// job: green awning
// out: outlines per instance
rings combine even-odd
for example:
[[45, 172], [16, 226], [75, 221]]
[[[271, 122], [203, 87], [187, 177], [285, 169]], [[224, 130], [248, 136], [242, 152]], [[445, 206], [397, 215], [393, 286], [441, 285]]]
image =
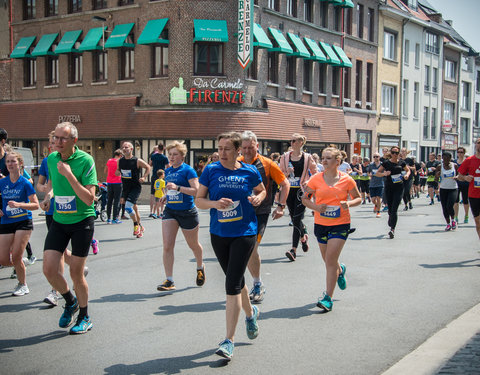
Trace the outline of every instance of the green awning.
[[[354, 5], [352, 1], [350, 0], [343, 0], [341, 5], [339, 6], [346, 8], [354, 8]], [[334, 5], [336, 5], [335, 3]]]
[[228, 37], [227, 22], [224, 20], [206, 20], [194, 19], [194, 42], [228, 42]]
[[50, 50], [52, 46], [52, 45], [57, 38], [58, 37], [58, 33], [53, 33], [55, 34], [49, 34], [43, 35], [39, 42], [36, 46], [32, 53], [32, 56], [36, 57], [50, 55], [55, 55], [55, 53]]
[[273, 46], [271, 42], [266, 34], [259, 24], [254, 23], [254, 31], [253, 29], [254, 35], [254, 40], [256, 40], [253, 44], [254, 46], [258, 46], [260, 48], [273, 48]]
[[127, 24], [122, 24], [116, 25], [108, 39], [105, 44], [105, 48], [115, 48], [128, 47], [133, 48], [134, 44], [125, 42], [133, 27], [135, 23], [129, 23]]
[[340, 66], [341, 64], [341, 62], [333, 50], [330, 45], [324, 42], [320, 42], [320, 45], [327, 57], [327, 62], [332, 65], [336, 66]]
[[343, 0], [329, 0], [329, 2], [331, 2], [333, 6], [342, 6]]
[[82, 30], [77, 30], [73, 31], [70, 31], [65, 33], [58, 45], [55, 51], [56, 54], [78, 52], [78, 50], [74, 49], [74, 46], [82, 32]]
[[169, 19], [167, 18], [162, 19], [149, 20], [137, 41], [137, 44], [155, 44], [159, 43], [164, 44], [169, 44], [169, 39], [159, 39]]
[[37, 36], [33, 36], [29, 37], [25, 37], [21, 38], [15, 47], [10, 56], [12, 58], [27, 58], [32, 56], [28, 53], [29, 51], [31, 46], [35, 40]]
[[99, 41], [101, 40], [104, 32], [107, 28], [108, 27], [101, 27], [97, 28], [94, 28], [89, 30], [86, 36], [78, 49], [80, 52], [96, 50], [100, 50], [103, 48], [99, 46], [98, 45]]
[[268, 51], [275, 52], [279, 52], [288, 54], [292, 54], [293, 50], [282, 33], [278, 30], [270, 27], [268, 28], [271, 34], [276, 41], [278, 45], [278, 47], [276, 47], [268, 49]]
[[313, 54], [312, 53], [311, 59], [316, 61], [323, 62], [327, 62], [327, 58], [326, 57], [318, 45], [315, 41], [306, 37], [304, 37], [304, 39], [308, 46], [311, 50]]
[[338, 46], [332, 45], [333, 50], [335, 51], [340, 58], [341, 62], [340, 66], [342, 67], [346, 67], [351, 68], [352, 66], [352, 64], [350, 60], [347, 56], [342, 48]]
[[301, 40], [298, 36], [292, 33], [288, 32], [287, 34], [290, 39], [293, 43], [294, 44], [297, 51], [292, 53], [291, 55], [305, 58], [309, 58], [310, 54], [305, 46]]

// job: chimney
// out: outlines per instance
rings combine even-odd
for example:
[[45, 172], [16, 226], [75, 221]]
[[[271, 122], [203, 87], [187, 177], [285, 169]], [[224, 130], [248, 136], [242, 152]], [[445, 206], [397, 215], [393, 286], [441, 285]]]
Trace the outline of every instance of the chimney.
[[453, 24], [453, 20], [445, 20], [446, 23], [450, 26], [454, 25]]
[[432, 20], [437, 23], [440, 23], [442, 19], [442, 14], [440, 13], [432, 13], [434, 14], [430, 14], [429, 17]]

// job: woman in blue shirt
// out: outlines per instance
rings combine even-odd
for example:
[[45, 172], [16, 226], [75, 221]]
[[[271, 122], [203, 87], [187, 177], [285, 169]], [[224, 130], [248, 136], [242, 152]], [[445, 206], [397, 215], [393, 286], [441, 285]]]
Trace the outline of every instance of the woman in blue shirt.
[[30, 292], [26, 283], [26, 269], [22, 259], [24, 250], [30, 238], [33, 228], [33, 223], [31, 210], [35, 210], [39, 208], [38, 200], [32, 185], [25, 177], [21, 176], [21, 170], [23, 167], [23, 157], [19, 154], [15, 152], [7, 153], [6, 160], [6, 164], [9, 174], [8, 176], [0, 180], [0, 192], [2, 196], [2, 207], [0, 211], [0, 264], [4, 266], [14, 266], [18, 280], [18, 284], [13, 293], [14, 296], [22, 296]]
[[197, 207], [201, 209], [210, 209], [210, 229], [212, 246], [219, 262], [226, 276], [226, 312], [227, 330], [225, 340], [221, 342], [216, 354], [230, 360], [233, 354], [234, 342], [234, 336], [241, 309], [245, 310], [247, 336], [251, 339], [255, 339], [258, 334], [257, 318], [259, 314], [258, 308], [251, 305], [245, 283], [244, 274], [251, 254], [255, 246], [257, 233], [257, 221], [254, 208], [260, 204], [267, 195], [259, 171], [253, 166], [237, 161], [242, 141], [240, 134], [233, 132], [218, 135], [218, 152], [220, 157], [219, 161], [207, 165], [199, 180], [200, 184], [196, 198]]

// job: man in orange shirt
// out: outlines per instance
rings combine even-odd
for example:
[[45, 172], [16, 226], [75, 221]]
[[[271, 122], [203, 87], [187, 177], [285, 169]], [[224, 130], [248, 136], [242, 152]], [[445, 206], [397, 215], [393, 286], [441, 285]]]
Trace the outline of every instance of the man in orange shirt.
[[261, 204], [255, 209], [258, 225], [257, 242], [249, 261], [248, 268], [253, 278], [254, 285], [250, 293], [250, 298], [253, 303], [259, 303], [264, 299], [265, 288], [261, 280], [260, 274], [261, 260], [258, 250], [259, 244], [265, 231], [273, 202], [273, 182], [280, 186], [280, 192], [279, 201], [276, 208], [272, 214], [273, 220], [277, 219], [283, 216], [290, 185], [288, 180], [275, 162], [268, 158], [263, 156], [258, 153], [258, 144], [256, 135], [250, 131], [245, 131], [242, 135], [242, 155], [238, 160], [242, 162], [254, 165], [258, 170], [262, 177], [262, 181], [266, 189], [267, 195]]

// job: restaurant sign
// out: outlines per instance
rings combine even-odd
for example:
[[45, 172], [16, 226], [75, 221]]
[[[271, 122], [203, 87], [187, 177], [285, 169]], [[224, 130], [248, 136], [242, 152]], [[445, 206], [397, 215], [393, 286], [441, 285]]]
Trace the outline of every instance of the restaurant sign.
[[235, 82], [230, 82], [222, 81], [217, 78], [207, 80], [200, 78], [196, 78], [193, 82], [194, 87], [193, 87], [186, 91], [183, 87], [183, 78], [179, 78], [179, 87], [175, 87], [170, 90], [170, 104], [177, 105], [194, 103], [205, 104], [244, 104], [245, 93], [242, 89], [244, 84], [239, 79]]
[[253, 17], [254, 11], [253, 0], [238, 0], [238, 26], [237, 31], [238, 35], [237, 52], [237, 59], [240, 65], [245, 71], [253, 60], [253, 37], [252, 33], [253, 27]]

